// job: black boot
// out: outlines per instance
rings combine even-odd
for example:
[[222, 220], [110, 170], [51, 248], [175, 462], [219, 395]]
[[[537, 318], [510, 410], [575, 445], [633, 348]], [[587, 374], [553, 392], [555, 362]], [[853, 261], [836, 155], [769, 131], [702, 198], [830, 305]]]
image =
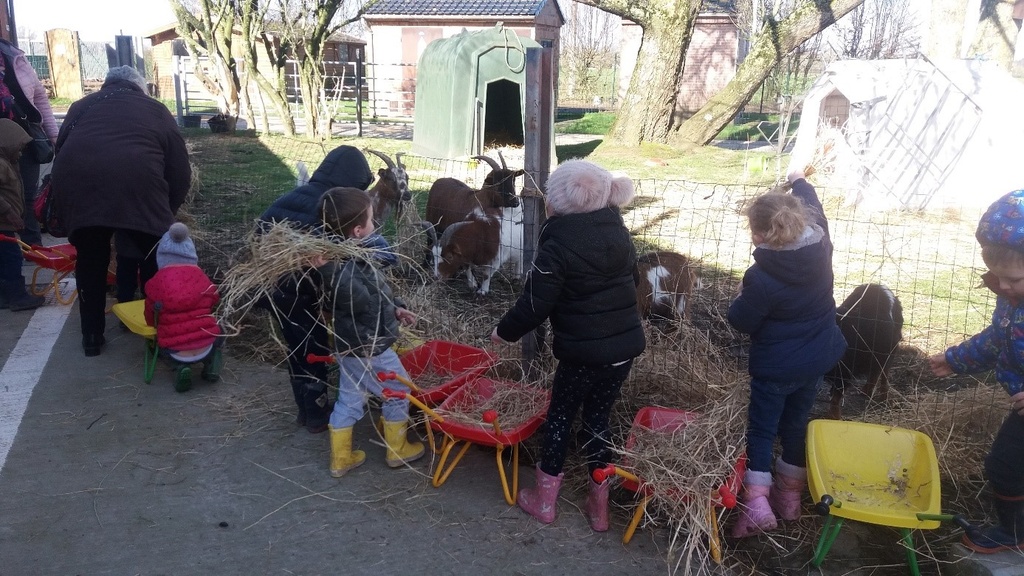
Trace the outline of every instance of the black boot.
[[326, 384], [322, 381], [306, 376], [292, 377], [291, 383], [299, 410], [298, 424], [305, 427], [311, 433], [320, 433], [327, 430], [330, 414], [333, 408], [329, 401]]
[[963, 539], [963, 544], [974, 551], [986, 554], [1009, 550], [1024, 550], [1024, 497], [1012, 498], [994, 494], [994, 507], [998, 520], [998, 526], [987, 526], [966, 531]]
[[41, 306], [45, 303], [45, 298], [41, 296], [35, 296], [31, 294], [25, 289], [24, 278], [19, 276], [17, 280], [8, 280], [0, 281], [0, 294], [2, 294], [2, 298], [0, 298], [0, 308], [8, 308], [12, 311], [32, 310]]
[[99, 355], [103, 346], [105, 343], [105, 339], [103, 334], [83, 334], [83, 348], [85, 356], [90, 357]]

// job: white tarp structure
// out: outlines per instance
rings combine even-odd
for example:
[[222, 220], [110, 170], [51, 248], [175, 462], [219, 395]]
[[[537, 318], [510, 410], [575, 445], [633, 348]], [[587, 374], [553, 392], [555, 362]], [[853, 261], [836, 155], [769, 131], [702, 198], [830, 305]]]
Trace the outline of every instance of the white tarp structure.
[[1006, 192], [1024, 187], [1024, 86], [994, 63], [977, 60], [934, 61], [916, 60], [842, 61], [831, 64], [806, 95], [792, 158], [793, 167], [810, 159], [831, 127], [840, 128], [842, 136], [833, 144], [845, 152], [837, 155], [850, 179], [848, 200], [879, 209], [892, 208], [922, 209], [946, 206], [986, 205]]

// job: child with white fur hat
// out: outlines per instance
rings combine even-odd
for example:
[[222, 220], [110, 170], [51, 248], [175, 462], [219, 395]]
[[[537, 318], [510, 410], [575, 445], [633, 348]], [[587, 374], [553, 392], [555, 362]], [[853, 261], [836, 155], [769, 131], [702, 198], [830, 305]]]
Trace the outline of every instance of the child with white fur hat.
[[220, 329], [212, 311], [220, 299], [217, 288], [199, 266], [195, 248], [186, 225], [176, 221], [162, 237], [156, 248], [156, 258], [159, 270], [146, 285], [145, 315], [148, 323], [157, 327], [157, 344], [175, 362], [176, 376], [175, 388], [180, 392], [191, 387], [191, 364], [203, 362], [202, 378], [209, 381], [217, 381], [222, 360]]
[[[519, 491], [517, 505], [542, 522], [552, 523], [573, 421], [582, 406], [581, 421], [589, 473], [608, 464], [612, 455], [609, 443], [609, 414], [635, 359], [645, 348], [646, 344], [636, 299], [636, 251], [619, 211], [634, 198], [633, 182], [627, 177], [616, 177], [593, 163], [575, 159], [559, 166], [549, 177], [545, 200], [548, 219], [542, 230], [536, 257], [520, 298], [492, 331], [491, 340], [497, 343], [516, 341], [549, 318], [553, 331], [553, 354], [559, 361], [554, 377], [552, 395], [547, 416], [547, 430], [536, 472], [536, 487]], [[595, 483], [591, 477], [585, 512], [594, 531], [608, 530], [608, 481]]]

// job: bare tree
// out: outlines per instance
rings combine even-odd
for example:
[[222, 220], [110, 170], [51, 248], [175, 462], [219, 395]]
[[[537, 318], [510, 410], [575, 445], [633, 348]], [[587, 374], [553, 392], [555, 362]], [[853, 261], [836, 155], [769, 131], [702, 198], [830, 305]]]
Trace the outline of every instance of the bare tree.
[[886, 59], [912, 57], [918, 53], [920, 46], [920, 35], [909, 3], [904, 0], [867, 0], [835, 24], [833, 38], [830, 43], [832, 49], [838, 57], [845, 59]]
[[619, 26], [618, 18], [608, 13], [575, 1], [570, 1], [567, 16], [567, 21], [561, 32], [561, 50], [560, 55], [561, 67], [565, 70], [568, 87], [567, 93], [577, 97], [589, 98], [594, 95], [601, 75], [607, 73], [614, 67], [617, 49], [617, 33]]
[[833, 23], [865, 0], [798, 0], [785, 17], [778, 17], [774, 12], [763, 15], [752, 39], [750, 53], [739, 67], [733, 80], [697, 113], [681, 124], [676, 121], [679, 81], [696, 18], [702, 7], [702, 0], [579, 0], [583, 2], [635, 22], [643, 29], [643, 35], [636, 65], [621, 108], [630, 112], [618, 116], [609, 136], [610, 141], [631, 146], [646, 142], [658, 142], [684, 145], [708, 143], [742, 108], [783, 58], [807, 40]]

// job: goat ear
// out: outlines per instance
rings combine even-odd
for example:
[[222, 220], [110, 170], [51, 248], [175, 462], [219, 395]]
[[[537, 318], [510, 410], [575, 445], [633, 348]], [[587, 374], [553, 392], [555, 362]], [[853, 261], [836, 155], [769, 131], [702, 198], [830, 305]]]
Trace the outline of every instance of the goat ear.
[[382, 178], [386, 175], [387, 171], [388, 170], [384, 168], [380, 168], [378, 171], [378, 175]]
[[525, 170], [521, 169], [520, 170], [516, 170], [513, 175], [515, 177], [517, 177], [525, 175]]

